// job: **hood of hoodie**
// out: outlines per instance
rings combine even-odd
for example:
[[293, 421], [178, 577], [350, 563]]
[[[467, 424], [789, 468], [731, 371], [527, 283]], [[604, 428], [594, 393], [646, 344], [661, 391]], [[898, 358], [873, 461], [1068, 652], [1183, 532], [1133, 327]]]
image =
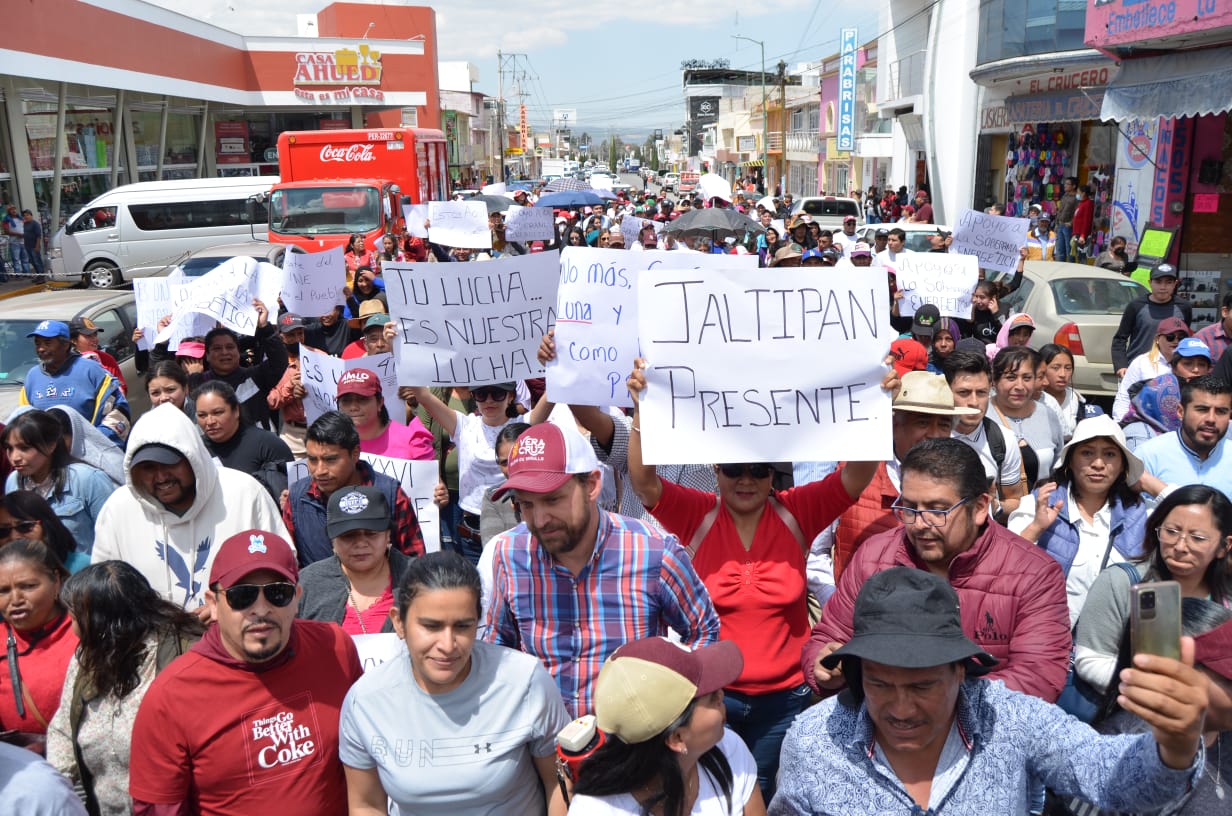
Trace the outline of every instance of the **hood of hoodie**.
[[60, 412], [68, 417], [72, 428], [72, 443], [70, 451], [71, 455], [80, 461], [102, 470], [117, 484], [125, 484], [125, 454], [123, 450], [78, 412], [70, 407], [62, 405], [52, 405], [47, 410]]
[[219, 488], [218, 471], [196, 427], [183, 411], [170, 403], [165, 403], [149, 411], [135, 423], [130, 434], [124, 464], [126, 482], [140, 502], [149, 509], [159, 514], [170, 513], [161, 503], [134, 483], [131, 474], [131, 461], [136, 451], [146, 444], [159, 443], [174, 448], [185, 456], [193, 471], [196, 483], [196, 493], [193, 503], [183, 515], [175, 517], [179, 523], [192, 521]]

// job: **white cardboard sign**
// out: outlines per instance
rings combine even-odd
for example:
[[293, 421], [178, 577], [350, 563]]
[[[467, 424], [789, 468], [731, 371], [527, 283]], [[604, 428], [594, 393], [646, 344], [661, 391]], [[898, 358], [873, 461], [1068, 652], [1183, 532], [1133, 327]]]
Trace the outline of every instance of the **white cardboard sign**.
[[360, 660], [363, 672], [395, 659], [406, 650], [405, 642], [392, 632], [379, 633], [352, 635]]
[[656, 237], [660, 235], [664, 225], [660, 222], [629, 215], [625, 215], [622, 220], [620, 226], [626, 249], [630, 248], [636, 243], [644, 224], [650, 224], [654, 228]]
[[1019, 257], [1019, 250], [1026, 245], [1029, 219], [993, 215], [967, 209], [962, 212], [954, 230], [950, 252], [976, 256], [979, 260], [979, 267], [1004, 273], [1015, 271]]
[[403, 212], [407, 230], [411, 236], [423, 239], [428, 239], [428, 231], [423, 225], [429, 218], [428, 204], [417, 204], [415, 205], [403, 205]]
[[405, 424], [405, 403], [397, 397], [397, 378], [395, 362], [392, 353], [387, 353], [344, 360], [300, 344], [300, 374], [305, 393], [303, 404], [307, 423], [311, 424], [324, 413], [337, 409], [337, 386], [344, 372], [358, 368], [368, 369], [376, 373], [381, 382], [383, 399], [392, 421]]
[[505, 237], [507, 241], [551, 240], [554, 235], [554, 210], [546, 207], [541, 208], [512, 205], [505, 213]]
[[646, 269], [685, 269], [758, 268], [757, 256], [719, 256], [658, 250], [640, 252], [582, 247], [565, 247], [560, 256], [555, 340], [557, 356], [546, 368], [547, 397], [554, 402], [598, 406], [633, 406], [625, 381], [639, 352], [637, 326], [639, 274]]
[[543, 335], [555, 325], [559, 253], [554, 252], [509, 256], [482, 263], [447, 263], [387, 264], [383, 267], [388, 305], [399, 332], [393, 343], [398, 359], [398, 379], [402, 384], [432, 386], [483, 385], [544, 376], [535, 355]]
[[176, 326], [177, 322], [185, 320], [187, 315], [195, 313], [209, 316], [241, 335], [254, 335], [257, 325], [257, 312], [252, 304], [253, 298], [263, 300], [273, 320], [277, 313], [277, 298], [282, 285], [282, 270], [266, 262], [258, 262], [252, 257], [234, 257], [204, 275], [189, 282], [175, 294], [179, 301], [174, 310], [172, 323], [157, 335], [156, 342], [168, 341], [184, 325]]
[[897, 334], [889, 324], [888, 292], [882, 269], [855, 268], [843, 276], [818, 277], [812, 269], [777, 269], [771, 282], [761, 270], [723, 269], [719, 271], [651, 270], [642, 273], [638, 290], [641, 343], [648, 365], [640, 418], [644, 457], [648, 463], [874, 460], [891, 457], [891, 399], [879, 386], [885, 371], [881, 362]]
[[911, 317], [921, 305], [928, 303], [936, 305], [942, 316], [970, 320], [972, 309], [972, 297], [979, 276], [979, 259], [972, 255], [962, 255], [954, 253], [928, 253], [913, 252], [900, 254], [896, 260], [897, 287], [904, 293], [898, 302], [900, 316]]
[[481, 249], [491, 248], [491, 234], [488, 224], [487, 208], [483, 202], [464, 201], [460, 202], [451, 201], [447, 202], [433, 201], [428, 203], [428, 219], [430, 223], [428, 233], [430, 242], [444, 246]]
[[284, 279], [281, 297], [288, 312], [309, 317], [316, 317], [330, 313], [336, 306], [345, 304], [346, 266], [343, 248], [338, 246], [328, 250], [312, 253], [286, 252], [283, 265]]
[[[375, 471], [390, 476], [398, 481], [414, 507], [424, 540], [426, 553], [440, 550], [439, 510], [432, 498], [439, 479], [438, 463], [434, 460], [406, 460], [361, 452], [360, 457], [372, 466]], [[310, 475], [305, 459], [296, 459], [286, 464], [288, 483], [292, 484]]]

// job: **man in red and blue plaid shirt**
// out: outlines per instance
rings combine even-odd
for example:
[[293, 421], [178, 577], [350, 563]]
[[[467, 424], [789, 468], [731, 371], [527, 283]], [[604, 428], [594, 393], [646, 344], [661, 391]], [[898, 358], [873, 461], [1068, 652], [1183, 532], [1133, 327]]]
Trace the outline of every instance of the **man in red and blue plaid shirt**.
[[607, 657], [625, 642], [675, 631], [691, 649], [718, 641], [719, 620], [707, 591], [679, 543], [644, 522], [600, 510], [596, 502], [602, 485], [599, 465], [591, 447], [577, 431], [546, 422], [523, 433], [509, 454], [509, 479], [492, 495], [495, 500], [512, 490], [525, 524], [494, 539], [493, 590], [487, 618], [487, 640], [538, 656], [554, 678], [572, 717], [592, 711], [592, 685]]

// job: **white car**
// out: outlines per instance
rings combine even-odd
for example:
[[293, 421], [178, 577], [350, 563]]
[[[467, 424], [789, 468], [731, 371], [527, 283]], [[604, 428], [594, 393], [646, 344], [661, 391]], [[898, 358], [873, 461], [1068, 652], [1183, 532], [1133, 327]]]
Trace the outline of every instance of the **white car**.
[[881, 229], [889, 230], [895, 228], [901, 228], [906, 234], [904, 248], [911, 251], [926, 252], [932, 248], [928, 237], [936, 234], [938, 230], [950, 232], [951, 228], [945, 225], [903, 222], [901, 223], [890, 223], [868, 224], [857, 228], [857, 234], [861, 240], [873, 246], [876, 232]]
[[825, 229], [840, 230], [846, 217], [853, 216], [857, 219], [857, 225], [862, 224], [864, 219], [862, 208], [854, 199], [830, 196], [807, 196], [798, 200], [792, 208], [790, 215], [806, 214], [811, 216], [813, 222], [820, 224]]

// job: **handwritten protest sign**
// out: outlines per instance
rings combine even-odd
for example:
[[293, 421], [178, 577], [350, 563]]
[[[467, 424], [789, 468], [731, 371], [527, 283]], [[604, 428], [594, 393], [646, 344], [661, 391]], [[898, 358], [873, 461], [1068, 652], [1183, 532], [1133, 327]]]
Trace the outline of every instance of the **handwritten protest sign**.
[[979, 259], [978, 267], [1003, 273], [1013, 272], [1017, 266], [1020, 248], [1026, 244], [1029, 219], [998, 216], [967, 209], [963, 211], [954, 229], [950, 252], [974, 256]]
[[656, 237], [659, 236], [663, 228], [663, 224], [652, 220], [644, 219], [634, 216], [625, 215], [622, 220], [620, 226], [623, 239], [626, 247], [632, 247], [637, 241], [644, 224], [650, 224], [654, 228]]
[[544, 372], [535, 357], [542, 336], [555, 325], [559, 253], [551, 252], [501, 258], [484, 263], [387, 264], [382, 268], [391, 315], [399, 330], [393, 346], [398, 358], [398, 378], [401, 383], [428, 386], [492, 384], [542, 376]]
[[887, 459], [891, 456], [890, 398], [879, 386], [885, 370], [880, 363], [897, 334], [888, 323], [888, 295], [883, 269], [855, 268], [842, 276], [819, 277], [808, 269], [777, 269], [771, 281], [761, 270], [684, 271], [656, 269], [642, 272], [638, 289], [639, 326], [648, 386], [641, 403], [640, 429], [647, 463], [675, 463], [862, 460]]
[[503, 182], [484, 185], [480, 191], [482, 195], [505, 195], [507, 191], [507, 185]]
[[407, 231], [411, 236], [428, 239], [428, 231], [423, 225], [429, 219], [428, 204], [418, 204], [416, 205], [403, 205], [403, 211]]
[[302, 343], [300, 349], [300, 376], [305, 392], [302, 402], [307, 423], [311, 424], [324, 413], [336, 409], [337, 384], [345, 370], [343, 361], [324, 352], [311, 349]]
[[[133, 280], [135, 303], [137, 310], [137, 326], [144, 334], [138, 342], [138, 348], [145, 350], [152, 349], [158, 334], [158, 323], [165, 316], [174, 314], [175, 306], [184, 296], [183, 273], [177, 269], [165, 277], [138, 278]], [[184, 337], [202, 336], [215, 326], [215, 321], [207, 315], [188, 313], [180, 322], [173, 323], [172, 332], [167, 339], [169, 349], [176, 350]]]
[[554, 232], [554, 211], [550, 208], [523, 207], [514, 205], [505, 213], [506, 224], [505, 235], [507, 241], [549, 240], [553, 238]]
[[638, 352], [637, 317], [637, 288], [640, 271], [648, 269], [685, 269], [758, 268], [758, 256], [720, 256], [657, 250], [640, 252], [568, 246], [560, 255], [560, 282], [557, 295], [556, 358], [546, 368], [547, 395], [553, 402], [601, 406], [616, 405], [628, 407], [633, 404], [624, 383]]
[[900, 253], [896, 260], [897, 284], [904, 296], [898, 301], [900, 316], [911, 317], [922, 304], [929, 303], [936, 305], [942, 316], [964, 319], [971, 319], [973, 293], [978, 280], [980, 261], [975, 256], [950, 253]]
[[330, 313], [336, 305], [345, 305], [346, 266], [343, 248], [338, 246], [328, 250], [311, 253], [289, 252], [285, 254], [283, 267], [284, 277], [281, 298], [288, 311], [296, 314], [314, 317]]
[[445, 202], [433, 201], [428, 204], [428, 218], [430, 225], [428, 232], [430, 241], [443, 246], [482, 249], [491, 248], [491, 233], [488, 225], [487, 210], [483, 202]]
[[[375, 470], [397, 480], [413, 505], [424, 540], [427, 553], [440, 550], [439, 509], [433, 501], [433, 493], [439, 478], [438, 463], [434, 460], [404, 460], [361, 451], [360, 457]], [[289, 485], [310, 476], [306, 460], [298, 459], [287, 463], [286, 467]]]
[[266, 262], [258, 262], [252, 257], [234, 257], [204, 275], [191, 281], [178, 291], [172, 323], [157, 335], [156, 343], [167, 341], [178, 331], [183, 331], [183, 322], [191, 314], [208, 315], [239, 334], [252, 335], [256, 332], [258, 315], [252, 301], [259, 298], [273, 314], [277, 314], [277, 297], [282, 284], [282, 270]]

